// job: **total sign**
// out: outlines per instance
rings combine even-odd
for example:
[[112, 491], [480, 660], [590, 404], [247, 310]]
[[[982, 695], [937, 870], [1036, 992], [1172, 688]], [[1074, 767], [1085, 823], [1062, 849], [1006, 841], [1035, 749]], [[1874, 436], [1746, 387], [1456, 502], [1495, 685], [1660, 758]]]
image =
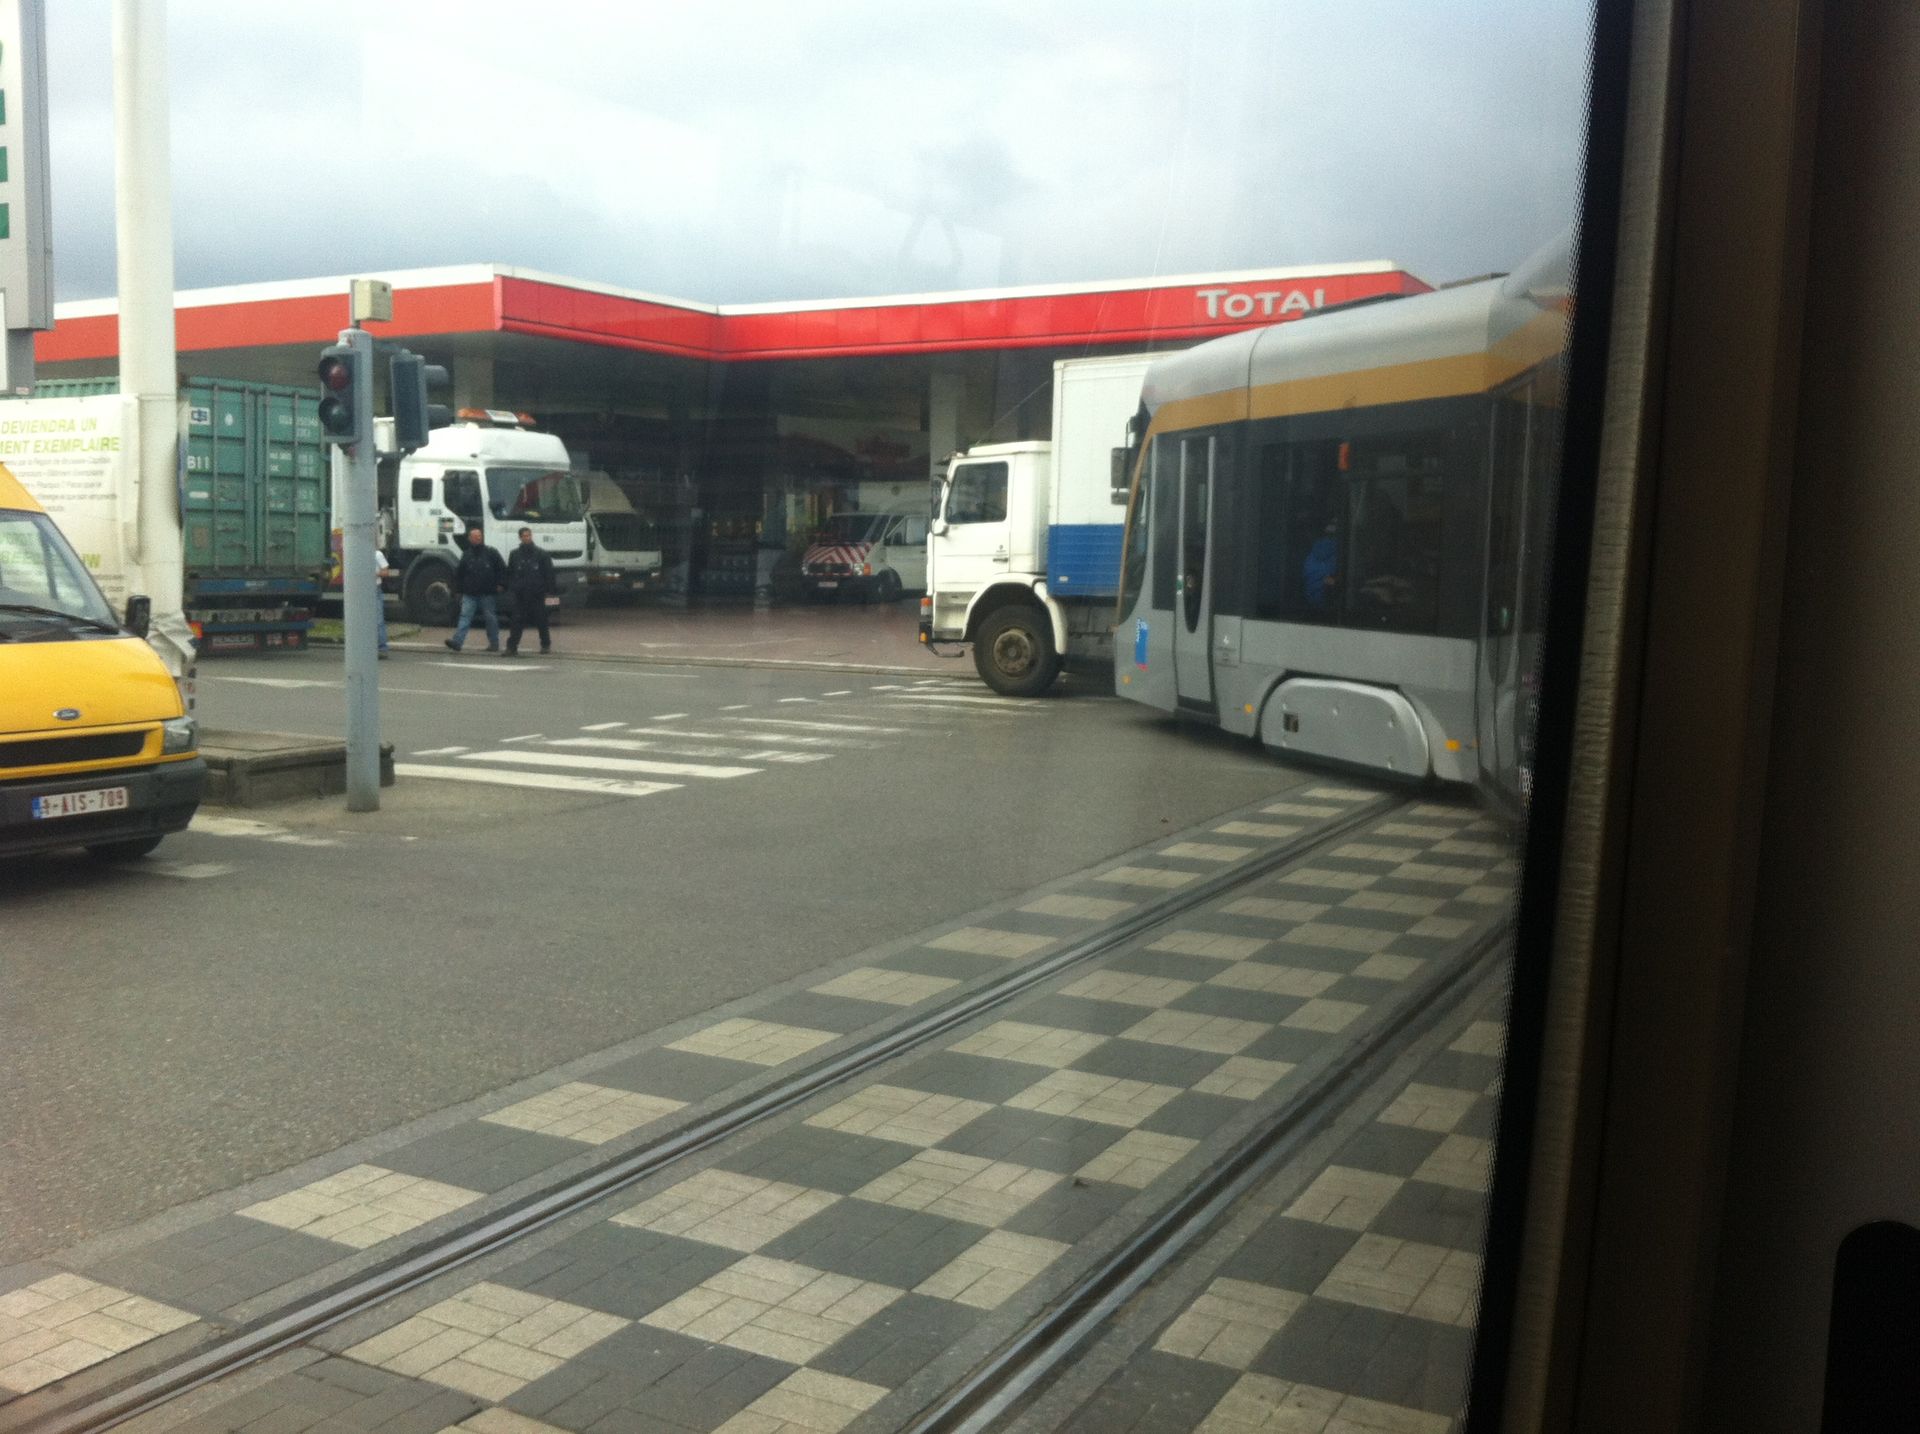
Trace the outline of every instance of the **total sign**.
[[1256, 315], [1271, 318], [1304, 313], [1325, 306], [1325, 288], [1297, 289], [1245, 290], [1227, 287], [1196, 289], [1195, 297], [1204, 307], [1205, 318], [1247, 319]]

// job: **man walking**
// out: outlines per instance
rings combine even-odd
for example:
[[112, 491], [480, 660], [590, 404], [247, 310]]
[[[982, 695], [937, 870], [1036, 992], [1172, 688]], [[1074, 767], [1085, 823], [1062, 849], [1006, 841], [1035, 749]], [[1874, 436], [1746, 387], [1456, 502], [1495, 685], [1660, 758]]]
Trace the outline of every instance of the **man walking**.
[[537, 628], [542, 654], [552, 650], [547, 607], [558, 591], [553, 562], [548, 554], [535, 545], [532, 530], [523, 526], [518, 532], [519, 541], [507, 563], [507, 581], [514, 603], [512, 624], [503, 656], [516, 657], [524, 629], [531, 623]]
[[455, 585], [461, 596], [460, 614], [453, 634], [444, 644], [451, 650], [459, 653], [477, 614], [484, 619], [488, 637], [488, 651], [500, 651], [497, 595], [505, 588], [506, 566], [500, 555], [486, 544], [482, 528], [476, 525], [469, 530], [466, 546], [455, 572]]

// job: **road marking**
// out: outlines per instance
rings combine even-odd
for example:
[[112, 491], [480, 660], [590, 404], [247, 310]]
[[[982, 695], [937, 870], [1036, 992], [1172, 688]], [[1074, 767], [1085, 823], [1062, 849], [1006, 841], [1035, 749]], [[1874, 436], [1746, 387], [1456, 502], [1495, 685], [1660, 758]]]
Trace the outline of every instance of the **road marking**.
[[877, 734], [902, 734], [910, 730], [902, 727], [800, 720], [793, 719], [741, 718], [729, 718], [730, 721], [760, 725], [772, 725], [830, 732], [847, 732]]
[[744, 766], [718, 766], [607, 757], [578, 756], [560, 753], [538, 752], [522, 750], [466, 753], [460, 760], [471, 762], [496, 762], [580, 769], [722, 779], [756, 774], [764, 769]]
[[751, 704], [735, 704], [721, 707], [719, 710], [724, 711], [734, 711], [743, 710]]
[[[450, 660], [431, 662], [429, 665], [479, 672], [506, 673], [515, 673], [547, 670], [548, 664], [531, 664], [515, 661], [491, 665]], [[498, 657], [498, 654], [489, 652], [485, 655]]]
[[319, 688], [337, 688], [343, 685], [341, 681], [283, 678], [243, 677], [218, 674], [212, 674], [200, 680], [227, 683], [236, 683], [282, 689]]
[[626, 729], [636, 736], [656, 736], [680, 739], [743, 741], [751, 737], [752, 741], [871, 750], [880, 747], [880, 743], [849, 737], [832, 737], [781, 732], [772, 733], [758, 732], [747, 734], [636, 725]]
[[953, 692], [936, 692], [917, 690], [884, 700], [893, 701], [908, 701], [949, 704], [1007, 706], [1025, 708], [1033, 706], [1032, 699], [1022, 699]]
[[119, 864], [122, 869], [171, 878], [192, 880], [217, 877], [231, 874], [236, 868], [229, 864], [210, 862], [191, 862], [145, 859]]
[[420, 750], [412, 755], [419, 756], [435, 756], [454, 755], [464, 753], [472, 749], [466, 746], [448, 746], [440, 748]]
[[539, 740], [545, 735], [541, 733], [530, 734], [499, 739], [504, 743], [513, 743], [535, 741]]
[[840, 690], [824, 693], [823, 697], [830, 698], [851, 695], [851, 689]]
[[335, 839], [297, 834], [270, 823], [200, 811], [190, 820], [189, 829], [197, 833], [218, 837], [258, 839], [277, 843], [313, 847], [337, 847], [343, 843]]
[[381, 696], [400, 695], [417, 695], [439, 699], [498, 701], [497, 697], [492, 694], [472, 693], [431, 689], [414, 689], [390, 687], [382, 685], [380, 689]]
[[616, 721], [585, 725], [580, 730], [587, 731], [605, 731], [612, 730], [622, 727], [624, 723]]
[[791, 697], [784, 699], [778, 699], [779, 704], [786, 704], [809, 703], [815, 700], [803, 697]]
[[[656, 751], [668, 755], [801, 764], [829, 760], [833, 754], [766, 750], [747, 752], [740, 751], [733, 747], [610, 738], [568, 738], [554, 740], [550, 745], [565, 747], [580, 747], [632, 751]], [[737, 743], [759, 734], [742, 734], [729, 740]]]
[[[658, 715], [650, 720], [657, 721], [667, 721], [685, 718], [689, 714], [682, 712], [663, 714]], [[622, 724], [610, 724], [616, 726]]]
[[395, 763], [396, 776], [452, 780], [473, 783], [565, 792], [636, 797], [680, 789], [676, 783], [636, 782], [563, 774], [474, 769], [411, 763]]
[[909, 712], [921, 716], [930, 716], [936, 712], [954, 716], [1001, 718], [1025, 718], [1043, 715], [1042, 711], [1034, 709], [983, 708], [958, 706], [943, 700], [901, 697], [888, 699], [884, 710], [891, 716], [898, 718]]

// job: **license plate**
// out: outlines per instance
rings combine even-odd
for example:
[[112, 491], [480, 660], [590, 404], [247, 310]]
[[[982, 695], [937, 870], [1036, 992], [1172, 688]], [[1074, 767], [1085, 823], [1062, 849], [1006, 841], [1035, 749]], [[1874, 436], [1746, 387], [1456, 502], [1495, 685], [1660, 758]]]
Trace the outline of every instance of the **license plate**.
[[124, 809], [129, 806], [129, 789], [123, 786], [42, 796], [32, 802], [32, 815], [36, 820], [85, 815]]
[[837, 580], [818, 581], [817, 586], [822, 589], [835, 589], [840, 585]]

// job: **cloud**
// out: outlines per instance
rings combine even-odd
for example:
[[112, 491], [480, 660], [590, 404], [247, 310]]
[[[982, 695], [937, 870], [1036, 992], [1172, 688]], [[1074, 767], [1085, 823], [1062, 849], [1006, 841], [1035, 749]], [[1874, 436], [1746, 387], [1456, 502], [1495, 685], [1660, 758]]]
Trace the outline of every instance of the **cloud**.
[[[176, 277], [185, 286], [493, 260], [714, 302], [838, 296], [953, 286], [1051, 282], [1386, 257], [1437, 280], [1507, 266], [1573, 218], [1581, 137], [1587, 4], [1505, 0], [1442, 7], [1405, 0], [1208, 0], [1176, 8], [1144, 0], [949, 0], [937, 6], [873, 0], [802, 6], [758, 0], [679, 4], [369, 3], [324, 23], [308, 9], [203, 0], [174, 6], [170, 21]], [[113, 292], [111, 70], [106, 0], [62, 0], [48, 15], [57, 289], [64, 298]]]

